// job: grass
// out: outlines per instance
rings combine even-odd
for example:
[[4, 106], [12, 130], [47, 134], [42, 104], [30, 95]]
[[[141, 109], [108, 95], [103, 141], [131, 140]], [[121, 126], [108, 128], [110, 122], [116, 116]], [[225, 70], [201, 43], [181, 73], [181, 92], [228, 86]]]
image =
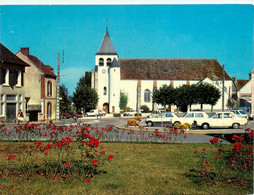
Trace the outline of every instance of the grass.
[[[192, 177], [189, 170], [193, 168], [195, 162], [193, 150], [201, 150], [205, 147], [208, 150], [212, 150], [210, 144], [146, 144], [124, 143], [102, 143], [101, 145], [105, 148], [106, 154], [114, 154], [114, 159], [106, 166], [101, 169], [107, 173], [102, 173], [94, 177], [89, 184], [84, 181], [72, 180], [65, 182], [58, 180], [54, 181], [46, 179], [42, 177], [35, 177], [28, 180], [24, 178], [10, 178], [0, 177], [0, 191], [3, 194], [11, 193], [16, 194], [84, 194], [249, 194], [253, 193], [252, 185], [246, 188], [223, 184], [211, 185], [206, 185]], [[11, 152], [15, 152], [15, 148], [22, 144], [16, 142], [0, 142], [0, 161], [2, 164], [4, 160]], [[37, 161], [41, 160], [40, 156], [37, 156]]]

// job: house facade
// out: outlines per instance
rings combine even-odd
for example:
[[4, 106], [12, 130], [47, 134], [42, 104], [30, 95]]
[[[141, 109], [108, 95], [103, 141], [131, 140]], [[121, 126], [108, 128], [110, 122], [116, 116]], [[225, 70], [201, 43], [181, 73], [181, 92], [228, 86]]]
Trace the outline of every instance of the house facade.
[[25, 87], [26, 82], [24, 80], [24, 76], [26, 69], [30, 66], [20, 59], [8, 49], [0, 43], [0, 106], [0, 118], [5, 119], [8, 121], [11, 121], [15, 119], [20, 108], [24, 114], [26, 111]]
[[[92, 86], [97, 92], [99, 97], [98, 108], [110, 113], [119, 112], [120, 110], [119, 106], [120, 94], [121, 91], [128, 95], [128, 106], [137, 111], [143, 105], [148, 106], [150, 110], [157, 110], [160, 106], [152, 102], [152, 94], [155, 88], [159, 88], [166, 84], [167, 85], [171, 85], [176, 88], [185, 85], [189, 85], [201, 82], [208, 82], [218, 88], [222, 92], [224, 91], [224, 102], [221, 98], [213, 108], [216, 110], [221, 110], [223, 103], [226, 110], [227, 101], [232, 96], [232, 79], [227, 73], [223, 74], [223, 67], [220, 64], [216, 59], [133, 59], [121, 59], [116, 52], [112, 43], [108, 30], [106, 28], [106, 31], [98, 51], [95, 56], [95, 67], [92, 72]], [[203, 110], [211, 110], [211, 105], [204, 105]], [[200, 109], [200, 105], [192, 105], [192, 109]], [[224, 74], [224, 90], [223, 90], [223, 76]], [[172, 107], [172, 112], [176, 107]]]
[[24, 79], [26, 83], [25, 89], [27, 105], [27, 111], [29, 114], [29, 121], [45, 120], [49, 120], [56, 119], [56, 76], [52, 67], [48, 65], [43, 64], [37, 57], [30, 54], [28, 47], [22, 47], [17, 53], [16, 55], [25, 62], [31, 66], [27, 69], [25, 74]]

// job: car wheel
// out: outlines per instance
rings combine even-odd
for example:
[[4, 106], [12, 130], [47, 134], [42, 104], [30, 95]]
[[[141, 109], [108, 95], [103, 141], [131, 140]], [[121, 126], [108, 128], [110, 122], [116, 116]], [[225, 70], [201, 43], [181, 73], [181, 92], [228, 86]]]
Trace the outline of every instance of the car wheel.
[[235, 123], [231, 126], [235, 129], [237, 129], [241, 126], [237, 123]]
[[147, 126], [149, 126], [149, 127], [153, 126], [153, 124], [150, 120], [148, 123], [147, 121]]
[[201, 129], [208, 129], [209, 128], [209, 124], [207, 123], [203, 123], [201, 127], [203, 128]]
[[182, 124], [178, 121], [174, 122], [174, 125], [173, 126], [177, 124]]

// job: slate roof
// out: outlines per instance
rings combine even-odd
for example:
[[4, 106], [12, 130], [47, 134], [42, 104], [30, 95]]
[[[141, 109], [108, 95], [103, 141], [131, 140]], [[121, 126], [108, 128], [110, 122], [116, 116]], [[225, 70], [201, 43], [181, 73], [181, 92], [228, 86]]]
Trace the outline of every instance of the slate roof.
[[237, 90], [239, 90], [247, 84], [249, 80], [245, 79], [237, 79], [236, 84]]
[[[212, 80], [222, 80], [222, 72], [223, 68], [216, 59], [119, 59], [118, 61], [120, 65], [121, 71], [121, 80], [127, 79], [146, 80], [202, 80], [208, 77]], [[231, 80], [231, 77], [225, 72], [225, 80]]]
[[[21, 53], [24, 55], [28, 57], [33, 63], [35, 65], [44, 72], [45, 75], [48, 76], [56, 77], [57, 76], [53, 73], [55, 72], [50, 71], [53, 69], [51, 66], [43, 64], [37, 57], [29, 54]], [[20, 52], [22, 52], [21, 50]]]
[[97, 55], [117, 55], [117, 54], [112, 43], [112, 41], [109, 34], [108, 30], [106, 30], [104, 37], [102, 41], [99, 49], [96, 54]]
[[120, 66], [117, 60], [116, 59], [115, 57], [113, 61], [110, 66], [111, 67], [120, 67]]
[[23, 66], [31, 66], [29, 65], [19, 58], [8, 49], [2, 44], [0, 42], [0, 61], [6, 62], [8, 63], [17, 64]]

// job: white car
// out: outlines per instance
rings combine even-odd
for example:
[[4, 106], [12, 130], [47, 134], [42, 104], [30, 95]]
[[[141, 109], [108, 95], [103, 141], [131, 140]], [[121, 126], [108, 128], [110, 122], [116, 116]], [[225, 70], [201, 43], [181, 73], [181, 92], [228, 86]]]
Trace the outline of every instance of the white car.
[[134, 116], [137, 112], [133, 110], [128, 110], [125, 112], [123, 112], [123, 116]]
[[86, 117], [91, 116], [97, 116], [99, 112], [97, 109], [92, 109], [94, 110], [90, 110], [90, 111], [85, 113], [85, 116], [88, 116]]
[[174, 114], [176, 113], [171, 112], [167, 112], [163, 115], [159, 115], [152, 117], [146, 119], [145, 122], [147, 125], [147, 126], [151, 127], [149, 126], [160, 125], [164, 124], [166, 125], [170, 125], [174, 124], [172, 123], [173, 119], [174, 121], [178, 119], [178, 117]]
[[202, 120], [203, 119], [208, 118], [208, 116], [205, 112], [201, 111], [189, 111], [191, 112], [186, 112], [184, 116], [183, 117], [179, 117], [174, 121], [172, 121], [174, 125], [175, 124], [177, 123], [181, 124], [188, 123], [192, 125], [192, 126], [196, 126], [196, 121]]
[[248, 122], [246, 118], [243, 118], [239, 117], [233, 113], [231, 112], [214, 112], [216, 113], [212, 113], [208, 118], [196, 121], [195, 121], [197, 126], [202, 128], [205, 129], [217, 127], [231, 127], [235, 129], [237, 129], [241, 126], [239, 125], [246, 125]]
[[230, 110], [230, 112], [232, 112], [236, 114], [237, 116], [248, 119], [248, 116], [244, 111], [240, 110]]

